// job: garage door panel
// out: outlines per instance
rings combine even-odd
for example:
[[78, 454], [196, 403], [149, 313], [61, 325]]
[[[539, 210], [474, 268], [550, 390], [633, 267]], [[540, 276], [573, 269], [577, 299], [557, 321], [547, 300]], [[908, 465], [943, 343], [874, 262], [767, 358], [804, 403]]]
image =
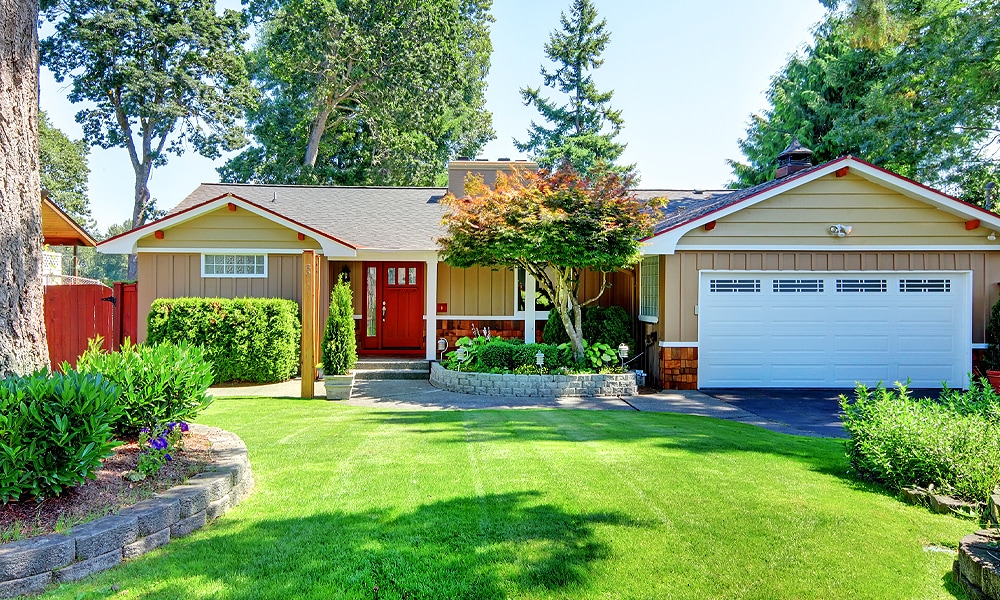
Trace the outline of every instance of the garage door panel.
[[[794, 272], [726, 273], [703, 273], [699, 299], [699, 386], [704, 387], [752, 387], [756, 386], [853, 387], [858, 380], [867, 384], [911, 379], [914, 387], [938, 387], [943, 379], [955, 388], [966, 384], [965, 374], [971, 361], [971, 275], [966, 272], [849, 273], [798, 273]], [[716, 293], [710, 291], [709, 280], [734, 280], [747, 291]], [[719, 284], [715, 289], [728, 290], [738, 284]]]

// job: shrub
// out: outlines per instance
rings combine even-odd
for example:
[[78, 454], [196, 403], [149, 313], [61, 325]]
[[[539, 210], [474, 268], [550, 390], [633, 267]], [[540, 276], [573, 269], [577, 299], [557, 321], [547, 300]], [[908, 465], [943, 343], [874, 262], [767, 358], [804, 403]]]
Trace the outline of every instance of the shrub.
[[[622, 343], [627, 343], [630, 347], [634, 344], [631, 333], [631, 320], [626, 311], [620, 307], [583, 307], [582, 312], [582, 319], [583, 335], [585, 340], [592, 343], [601, 343], [616, 348]], [[557, 345], [569, 342], [569, 338], [557, 310], [549, 310], [549, 316], [543, 330], [543, 336], [546, 343]]]
[[536, 356], [539, 351], [542, 351], [545, 358], [545, 367], [548, 369], [555, 368], [561, 365], [558, 348], [552, 344], [546, 344], [535, 343], [531, 344], [526, 344], [513, 348], [512, 361], [514, 369], [525, 366], [537, 367]]
[[301, 328], [297, 303], [291, 300], [256, 298], [223, 299], [219, 298], [182, 298], [178, 299], [159, 299], [153, 302], [148, 318], [148, 343], [173, 342], [185, 342], [204, 347], [207, 358], [213, 365], [215, 382], [245, 381], [250, 382], [275, 382], [287, 380], [298, 371]]
[[983, 363], [986, 370], [1000, 370], [1000, 299], [992, 307], [985, 331], [985, 338], [988, 345], [983, 355]]
[[44, 498], [58, 495], [66, 489], [94, 476], [95, 471], [118, 444], [113, 439], [112, 427], [120, 410], [117, 401], [118, 390], [111, 382], [99, 375], [84, 374], [66, 368], [66, 373], [37, 373], [28, 377], [11, 376], [0, 381], [0, 500], [4, 503], [24, 497]]
[[880, 386], [873, 390], [858, 386], [854, 403], [849, 403], [846, 397], [841, 398], [844, 424], [851, 437], [847, 443], [848, 457], [858, 475], [896, 490], [910, 486], [928, 487], [932, 485], [945, 493], [975, 501], [985, 501], [1000, 481], [1000, 399], [984, 382], [973, 382], [969, 392], [945, 391], [941, 401], [911, 398], [905, 386], [890, 390]]
[[121, 435], [134, 436], [143, 428], [151, 428], [161, 423], [192, 420], [212, 402], [207, 390], [212, 381], [212, 367], [205, 359], [205, 352], [199, 347], [182, 342], [178, 344], [132, 345], [126, 341], [119, 352], [103, 352], [99, 340], [93, 340], [89, 348], [79, 360], [77, 368], [80, 372], [100, 374], [116, 385], [120, 392], [119, 403], [122, 412], [114, 425], [115, 432]]
[[509, 370], [513, 367], [512, 362], [512, 354], [515, 347], [511, 343], [495, 338], [481, 348], [479, 354], [479, 361], [482, 368], [488, 370]]
[[325, 375], [345, 375], [354, 369], [358, 359], [355, 332], [355, 324], [353, 316], [353, 299], [349, 283], [341, 275], [331, 294], [330, 310], [323, 339], [323, 366]]

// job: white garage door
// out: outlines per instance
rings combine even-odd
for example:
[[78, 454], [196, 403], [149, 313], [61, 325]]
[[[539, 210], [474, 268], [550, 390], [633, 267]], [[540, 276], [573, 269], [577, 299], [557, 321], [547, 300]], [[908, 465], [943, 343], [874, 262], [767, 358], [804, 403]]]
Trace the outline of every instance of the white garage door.
[[800, 272], [730, 272], [702, 271], [700, 275], [699, 310], [699, 387], [782, 387], [849, 388], [860, 382], [870, 385], [911, 379], [911, 387], [939, 387], [944, 380], [951, 387], [965, 387], [971, 364], [971, 272], [856, 272], [834, 273]]

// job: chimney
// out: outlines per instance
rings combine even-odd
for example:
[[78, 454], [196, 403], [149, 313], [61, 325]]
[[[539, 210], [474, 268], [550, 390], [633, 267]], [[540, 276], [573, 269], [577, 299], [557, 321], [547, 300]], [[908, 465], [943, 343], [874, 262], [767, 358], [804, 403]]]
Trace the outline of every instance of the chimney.
[[811, 167], [813, 151], [802, 145], [796, 136], [789, 146], [778, 155], [777, 160], [777, 169], [775, 179], [780, 179], [797, 172]]
[[492, 187], [496, 181], [496, 175], [498, 171], [509, 173], [515, 168], [530, 170], [537, 170], [539, 166], [535, 162], [520, 160], [512, 161], [508, 158], [501, 158], [495, 161], [484, 159], [473, 159], [465, 157], [460, 157], [448, 164], [448, 191], [458, 197], [465, 197], [465, 183], [468, 175], [481, 176], [486, 184]]

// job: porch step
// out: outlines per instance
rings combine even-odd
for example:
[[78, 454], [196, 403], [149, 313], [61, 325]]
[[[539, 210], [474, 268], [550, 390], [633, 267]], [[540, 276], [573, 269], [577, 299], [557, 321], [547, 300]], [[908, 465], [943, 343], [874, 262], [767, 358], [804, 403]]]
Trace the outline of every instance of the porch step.
[[428, 360], [402, 359], [360, 359], [356, 365], [355, 370], [355, 380], [425, 380], [429, 378], [430, 364]]

